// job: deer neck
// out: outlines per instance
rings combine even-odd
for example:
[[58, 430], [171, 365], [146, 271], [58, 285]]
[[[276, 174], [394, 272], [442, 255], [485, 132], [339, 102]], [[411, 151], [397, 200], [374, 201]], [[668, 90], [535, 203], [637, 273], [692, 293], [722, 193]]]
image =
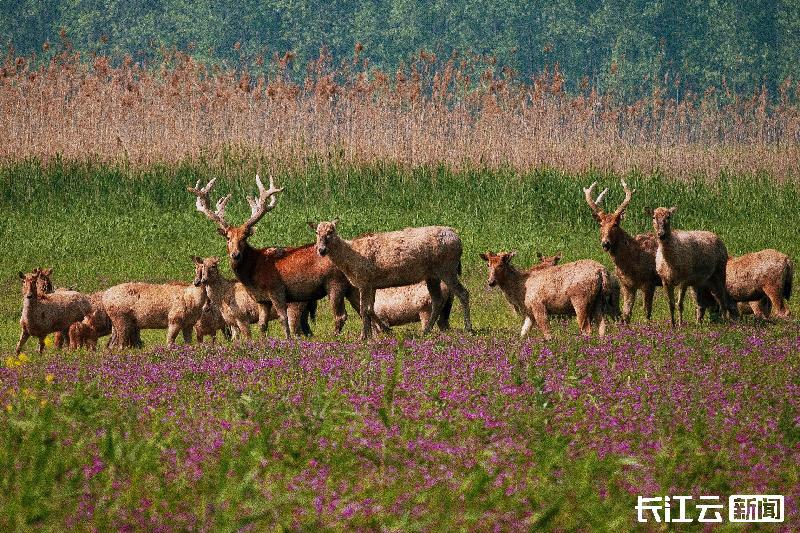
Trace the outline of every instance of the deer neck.
[[238, 261], [231, 261], [231, 267], [237, 278], [245, 285], [251, 285], [253, 282], [253, 273], [255, 270], [259, 261], [259, 253], [246, 242]]
[[525, 294], [525, 284], [530, 274], [523, 273], [511, 265], [508, 265], [502, 276], [496, 278], [500, 288], [506, 295], [508, 299], [516, 305], [520, 305], [524, 304]]
[[232, 293], [233, 282], [228, 280], [221, 276], [217, 279], [207, 285], [207, 293], [209, 298], [214, 305], [218, 307], [224, 300], [229, 292]]
[[333, 263], [343, 272], [348, 276], [352, 271], [351, 265], [358, 265], [361, 260], [360, 255], [353, 247], [351, 241], [348, 241], [336, 235], [333, 239], [329, 241], [327, 246], [328, 250], [328, 255]]
[[635, 239], [631, 237], [628, 233], [620, 228], [618, 239], [613, 248], [609, 253], [615, 264], [624, 271], [625, 267], [635, 263], [640, 251]]
[[38, 301], [38, 297], [30, 298], [23, 297], [22, 316], [24, 318], [32, 315], [37, 306]]

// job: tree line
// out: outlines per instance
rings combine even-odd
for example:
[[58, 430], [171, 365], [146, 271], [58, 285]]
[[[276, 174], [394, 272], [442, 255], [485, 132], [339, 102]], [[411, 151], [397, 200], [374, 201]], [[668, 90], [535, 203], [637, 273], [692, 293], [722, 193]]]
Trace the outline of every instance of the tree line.
[[489, 57], [525, 77], [557, 64], [570, 88], [588, 84], [631, 98], [651, 92], [654, 85], [669, 88], [670, 96], [679, 98], [687, 91], [700, 92], [712, 86], [746, 94], [765, 86], [773, 93], [786, 78], [800, 79], [800, 3], [795, 0], [488, 0], [327, 0], [102, 0], [0, 0], [0, 37], [20, 55], [47, 55], [43, 43], [57, 43], [61, 34], [80, 52], [104, 54], [121, 60], [126, 54], [143, 61], [155, 60], [165, 47], [176, 47], [202, 61], [248, 67], [276, 54], [292, 51], [297, 74], [325, 48], [335, 60], [351, 57], [358, 42], [373, 67], [391, 71], [423, 49], [445, 60], [457, 53]]

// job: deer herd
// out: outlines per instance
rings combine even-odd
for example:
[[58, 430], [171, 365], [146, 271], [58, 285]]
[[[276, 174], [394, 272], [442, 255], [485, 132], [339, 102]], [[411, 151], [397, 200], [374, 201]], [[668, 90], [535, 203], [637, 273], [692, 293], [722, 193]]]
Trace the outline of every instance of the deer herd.
[[[315, 318], [317, 301], [327, 296], [333, 312], [335, 333], [340, 334], [347, 318], [345, 299], [362, 319], [361, 339], [394, 326], [420, 321], [425, 335], [435, 326], [447, 330], [454, 297], [458, 299], [463, 312], [465, 330], [472, 331], [469, 293], [461, 282], [462, 240], [453, 228], [440, 226], [418, 227], [345, 239], [337, 232], [337, 220], [309, 225], [316, 235], [316, 243], [295, 247], [254, 248], [248, 242], [256, 224], [276, 206], [280, 189], [270, 176], [268, 189], [256, 174], [258, 197], [247, 198], [252, 214], [242, 226], [231, 226], [225, 219], [225, 208], [232, 195], [221, 197], [212, 208], [210, 193], [217, 179], [187, 188], [196, 198], [196, 209], [212, 221], [225, 239], [228, 259], [236, 280], [225, 279], [219, 271], [219, 259], [192, 257], [196, 273], [191, 283], [125, 283], [91, 294], [53, 287], [50, 268], [21, 273], [23, 300], [20, 335], [16, 350], [19, 354], [29, 336], [38, 337], [40, 353], [45, 347], [45, 338], [53, 332], [56, 346], [95, 348], [98, 338], [108, 335], [110, 348], [141, 347], [141, 329], [166, 329], [166, 343], [173, 344], [180, 333], [190, 343], [193, 331], [200, 342], [208, 335], [214, 340], [219, 331], [228, 338], [251, 337], [250, 326], [256, 323], [264, 334], [270, 319], [279, 320], [286, 337], [311, 334], [309, 318]], [[771, 249], [732, 258], [721, 239], [712, 232], [675, 230], [670, 223], [676, 207], [650, 210], [654, 232], [631, 236], [620, 226], [634, 192], [622, 181], [625, 198], [612, 214], [600, 208], [608, 188], [593, 199], [596, 183], [584, 189], [585, 200], [600, 228], [600, 244], [615, 266], [613, 273], [596, 260], [561, 263], [561, 256], [539, 257], [539, 262], [524, 270], [511, 264], [516, 252], [486, 252], [479, 255], [489, 268], [488, 285], [499, 287], [517, 313], [524, 316], [521, 336], [527, 335], [534, 322], [546, 339], [551, 339], [550, 315], [575, 316], [581, 333], [590, 335], [594, 325], [603, 336], [609, 319], [630, 322], [637, 292], [642, 290], [645, 318], [650, 321], [655, 288], [662, 285], [669, 305], [671, 324], [683, 325], [683, 302], [688, 288], [693, 288], [700, 322], [707, 308], [730, 320], [750, 311], [762, 320], [773, 314], [782, 318], [790, 316], [786, 301], [791, 295], [793, 267], [788, 255]]]

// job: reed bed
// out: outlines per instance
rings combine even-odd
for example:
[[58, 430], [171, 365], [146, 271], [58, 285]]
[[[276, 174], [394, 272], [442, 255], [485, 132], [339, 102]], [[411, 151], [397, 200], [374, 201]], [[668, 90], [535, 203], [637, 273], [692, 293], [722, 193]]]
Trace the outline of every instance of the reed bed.
[[425, 53], [391, 74], [374, 69], [356, 52], [352, 58], [337, 62], [323, 52], [299, 80], [290, 54], [246, 68], [207, 66], [180, 52], [165, 53], [158, 64], [136, 63], [129, 57], [115, 65], [109, 57], [81, 55], [67, 47], [47, 60], [7, 55], [0, 74], [0, 106], [4, 115], [4, 127], [0, 129], [0, 158], [7, 161], [21, 158], [126, 161], [136, 165], [171, 164], [188, 160], [214, 160], [242, 152], [301, 166], [310, 160], [360, 165], [387, 162], [411, 167], [444, 165], [452, 169], [505, 167], [524, 172], [553, 167], [572, 174], [595, 172], [658, 174], [680, 179], [702, 176], [713, 179], [722, 173], [742, 175], [768, 174], [778, 180], [796, 180], [800, 174], [800, 83], [787, 79], [773, 95], [763, 86], [744, 96], [725, 89], [677, 95], [669, 78], [651, 86], [639, 101], [627, 102], [582, 80], [577, 91], [566, 91], [567, 83], [557, 66], [526, 79], [484, 57], [441, 59]]

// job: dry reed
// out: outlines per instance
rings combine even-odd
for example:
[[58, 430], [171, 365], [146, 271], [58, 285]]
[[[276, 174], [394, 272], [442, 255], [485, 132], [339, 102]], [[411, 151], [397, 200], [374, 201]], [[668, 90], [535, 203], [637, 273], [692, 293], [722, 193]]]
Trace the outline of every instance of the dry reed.
[[226, 152], [258, 153], [292, 165], [310, 160], [359, 164], [387, 161], [403, 165], [446, 165], [454, 168], [507, 166], [522, 171], [546, 167], [577, 173], [591, 171], [661, 173], [671, 177], [718, 176], [720, 172], [743, 174], [767, 173], [780, 180], [796, 180], [800, 174], [800, 83], [785, 81], [775, 96], [761, 88], [746, 96], [711, 90], [677, 100], [666, 96], [668, 81], [640, 101], [624, 103], [583, 83], [577, 94], [569, 93], [557, 66], [525, 81], [485, 60], [438, 59], [423, 52], [415, 62], [389, 74], [371, 68], [355, 51], [354, 58], [336, 65], [323, 53], [301, 82], [295, 82], [286, 69], [292, 56], [274, 57], [268, 75], [255, 76], [248, 71], [204, 66], [183, 53], [167, 54], [160, 65], [139, 65], [128, 58], [115, 67], [107, 57], [86, 58], [67, 49], [43, 64], [9, 54], [0, 73], [0, 102], [5, 124], [0, 130], [0, 160], [32, 157], [111, 160], [126, 159], [134, 164], [171, 163], [188, 159], [212, 159]]

